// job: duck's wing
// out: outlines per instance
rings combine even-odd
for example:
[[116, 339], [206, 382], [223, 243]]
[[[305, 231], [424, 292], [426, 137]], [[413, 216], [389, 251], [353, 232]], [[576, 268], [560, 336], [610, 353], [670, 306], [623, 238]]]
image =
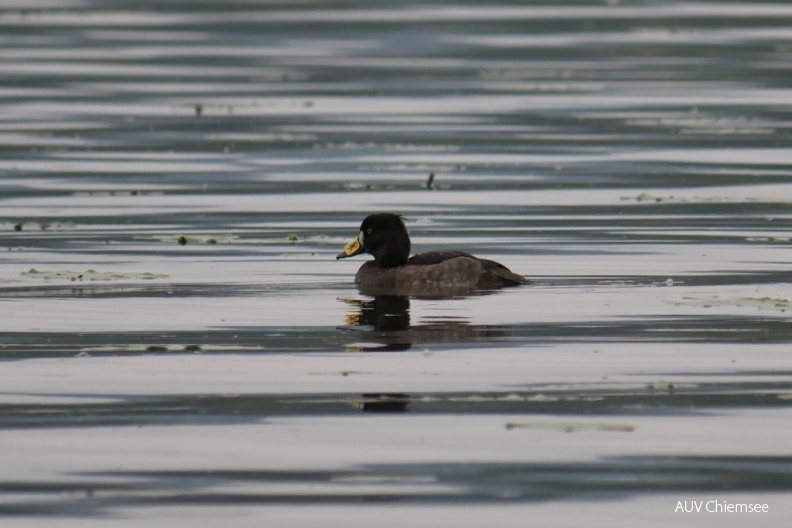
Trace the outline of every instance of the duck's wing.
[[480, 260], [472, 255], [461, 251], [450, 250], [448, 251], [434, 251], [417, 254], [410, 258], [406, 263], [406, 265], [430, 265], [439, 264], [455, 258], [464, 257]]
[[477, 286], [481, 288], [498, 288], [526, 284], [530, 282], [522, 276], [513, 272], [499, 262], [486, 259], [482, 259], [465, 252], [459, 251], [452, 250], [448, 251], [435, 251], [418, 254], [412, 257], [407, 261], [406, 265], [431, 265], [443, 263], [457, 258], [464, 257], [477, 261], [481, 266], [481, 274], [478, 280]]

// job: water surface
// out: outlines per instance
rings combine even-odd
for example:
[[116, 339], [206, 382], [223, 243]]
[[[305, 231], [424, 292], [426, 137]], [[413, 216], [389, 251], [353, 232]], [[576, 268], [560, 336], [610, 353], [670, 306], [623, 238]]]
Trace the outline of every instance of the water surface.
[[[792, 397], [789, 269], [792, 187], [788, 64], [792, 56], [792, 8], [785, 2], [506, 2], [485, 6], [463, 0], [391, 5], [366, 2], [109, 2], [0, 2], [0, 235], [4, 256], [0, 276], [0, 390], [1, 514], [8, 526], [77, 525], [358, 525], [460, 526], [548, 524], [578, 526], [595, 517], [612, 526], [745, 525], [747, 514], [674, 514], [678, 501], [709, 500], [767, 503], [771, 512], [751, 518], [767, 527], [789, 517], [792, 457], [788, 440]], [[372, 297], [357, 291], [351, 281], [363, 258], [334, 261], [365, 215], [377, 210], [404, 214], [416, 250], [459, 249], [497, 260], [534, 281], [532, 285], [483, 295]]]

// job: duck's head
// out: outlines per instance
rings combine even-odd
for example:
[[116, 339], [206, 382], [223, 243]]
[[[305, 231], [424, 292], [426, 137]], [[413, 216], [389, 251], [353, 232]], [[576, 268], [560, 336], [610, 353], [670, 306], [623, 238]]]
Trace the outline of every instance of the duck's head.
[[368, 216], [362, 222], [358, 236], [352, 240], [345, 246], [344, 251], [337, 255], [337, 259], [347, 258], [363, 253], [371, 254], [379, 267], [395, 267], [404, 264], [409, 257], [411, 245], [408, 232], [401, 217], [397, 215], [388, 213], [380, 213]]

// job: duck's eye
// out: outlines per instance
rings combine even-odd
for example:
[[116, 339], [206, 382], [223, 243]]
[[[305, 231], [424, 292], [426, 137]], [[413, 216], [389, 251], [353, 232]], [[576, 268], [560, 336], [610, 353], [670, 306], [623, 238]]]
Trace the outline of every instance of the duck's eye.
[[366, 229], [366, 233], [367, 235], [371, 235], [373, 231], [371, 228], [367, 228], [369, 229]]

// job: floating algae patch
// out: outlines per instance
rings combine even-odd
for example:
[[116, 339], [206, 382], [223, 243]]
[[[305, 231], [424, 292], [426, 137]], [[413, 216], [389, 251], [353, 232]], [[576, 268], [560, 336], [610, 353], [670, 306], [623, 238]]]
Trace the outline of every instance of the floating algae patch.
[[760, 202], [761, 198], [749, 197], [723, 196], [697, 196], [655, 195], [644, 192], [637, 195], [624, 195], [619, 198], [623, 201], [648, 202], [662, 203], [664, 202], [681, 203], [723, 203], [746, 202]]
[[[137, 236], [136, 239], [141, 240], [154, 240], [167, 243], [177, 243], [182, 246], [208, 244], [208, 245], [225, 244], [271, 245], [276, 244], [287, 244], [294, 245], [302, 241], [304, 239], [296, 234], [292, 233], [282, 237], [258, 238], [241, 238], [236, 235], [227, 234], [219, 235], [167, 235]], [[328, 240], [327, 235], [316, 235], [309, 237], [305, 237], [304, 240], [316, 242], [324, 242]]]
[[457, 403], [472, 403], [507, 402], [555, 402], [562, 401], [562, 397], [539, 394], [522, 395], [520, 394], [508, 394], [506, 395], [474, 395], [449, 397], [446, 401]]
[[169, 278], [164, 274], [125, 272], [98, 272], [94, 270], [81, 271], [53, 270], [38, 270], [33, 268], [26, 272], [21, 272], [23, 276], [36, 279], [51, 280], [86, 281], [138, 280], [148, 280]]
[[[69, 221], [61, 222], [57, 221], [47, 222], [27, 221], [24, 221], [13, 224], [13, 231], [49, 231], [72, 230], [76, 229], [76, 223]], [[4, 228], [7, 224], [8, 223], [3, 223]]]
[[234, 244], [242, 242], [238, 236], [229, 234], [220, 234], [216, 235], [208, 234], [196, 234], [190, 235], [168, 234], [162, 235], [138, 236], [133, 237], [138, 240], [151, 240], [173, 244], [177, 243], [182, 246], [187, 245], [195, 245], [206, 244], [210, 245], [223, 244]]
[[559, 431], [568, 433], [588, 430], [592, 431], [617, 432], [631, 432], [635, 431], [635, 427], [629, 424], [611, 423], [558, 422], [506, 422], [506, 430], [525, 429]]
[[745, 240], [751, 242], [760, 242], [781, 243], [788, 243], [792, 241], [792, 237], [781, 237], [777, 236], [771, 237], [755, 236], [757, 237], [746, 237]]
[[680, 197], [672, 195], [663, 196], [648, 194], [650, 193], [642, 193], [635, 196], [622, 196], [620, 200], [625, 201], [648, 202], [654, 202], [658, 203], [663, 202], [678, 202], [682, 203], [693, 202], [711, 202], [734, 201], [727, 198], [719, 197]]
[[247, 345], [190, 344], [165, 344], [161, 345], [133, 344], [118, 344], [120, 345], [92, 346], [83, 347], [79, 355], [82, 357], [89, 357], [97, 355], [128, 354], [133, 355], [151, 353], [173, 354], [184, 353], [210, 353], [231, 352], [236, 353], [241, 352], [260, 351], [262, 347]]
[[207, 235], [203, 236], [199, 235], [187, 236], [181, 235], [175, 238], [170, 236], [162, 237], [161, 241], [177, 241], [179, 245], [196, 244], [207, 244], [212, 245], [220, 243], [223, 244], [228, 244], [236, 242], [238, 238], [234, 235], [229, 235], [215, 236]]
[[299, 133], [291, 133], [285, 132], [283, 133], [220, 133], [210, 134], [207, 139], [213, 141], [229, 141], [238, 142], [269, 143], [310, 142], [318, 140], [317, 134]]
[[774, 311], [785, 312], [792, 307], [789, 300], [780, 298], [760, 297], [722, 298], [715, 296], [708, 298], [683, 297], [681, 301], [667, 301], [677, 306], [693, 306], [707, 308], [722, 306], [747, 307], [754, 308], [765, 311]]

